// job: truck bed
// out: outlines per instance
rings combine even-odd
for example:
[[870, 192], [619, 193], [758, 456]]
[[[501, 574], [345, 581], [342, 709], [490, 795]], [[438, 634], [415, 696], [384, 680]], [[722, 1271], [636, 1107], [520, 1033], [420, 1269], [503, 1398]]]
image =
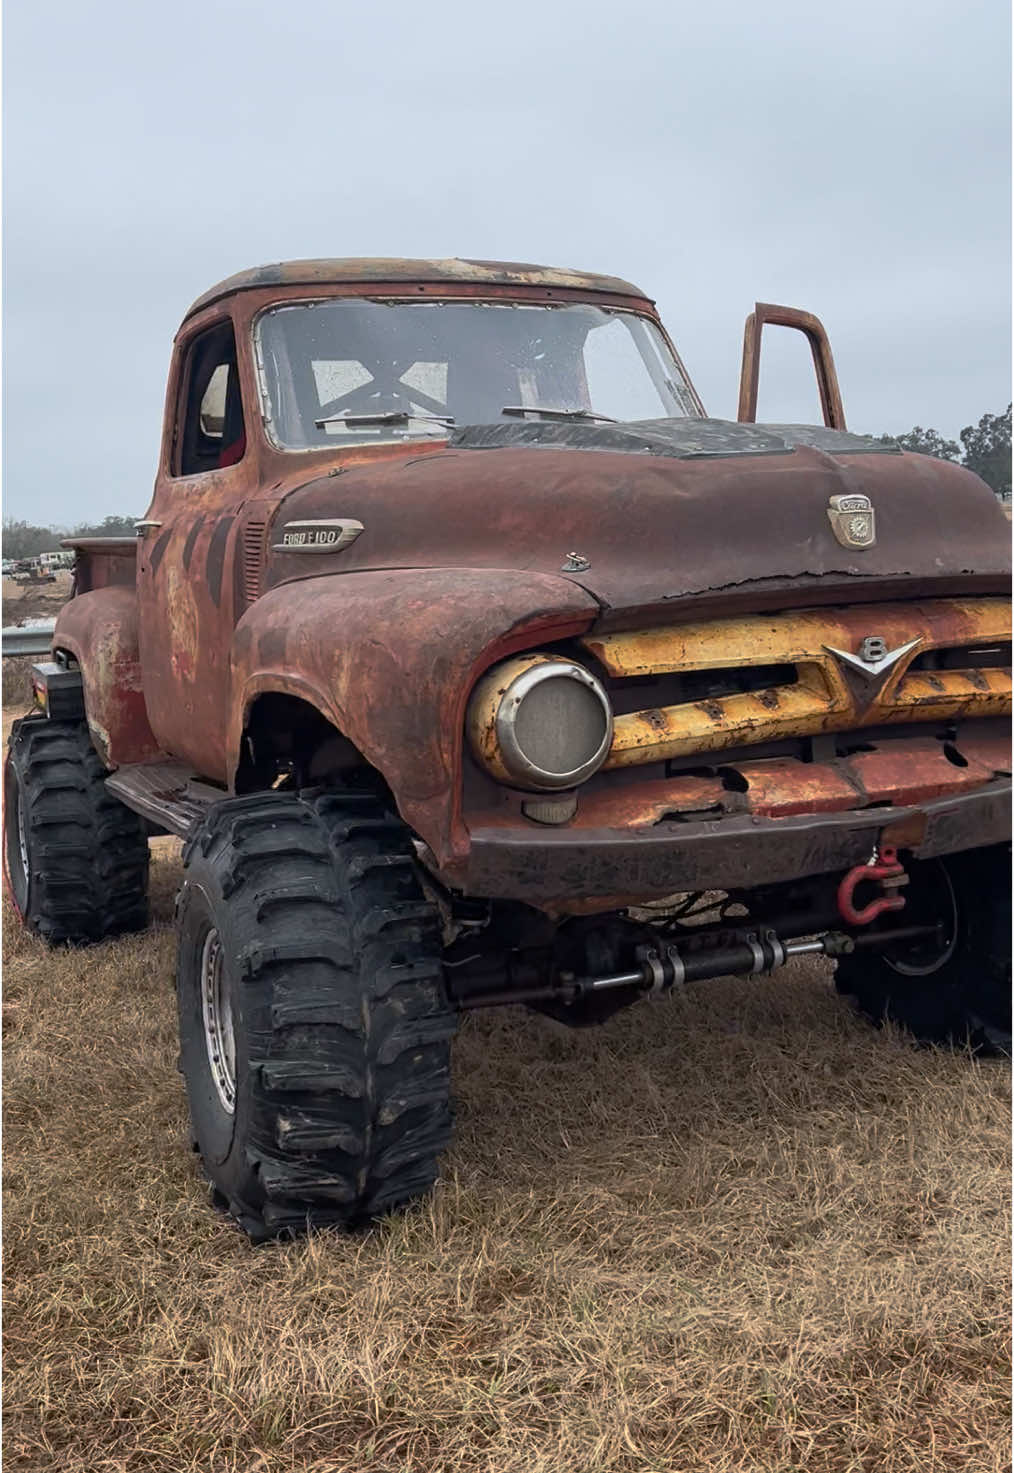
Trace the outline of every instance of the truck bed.
[[75, 552], [73, 596], [115, 585], [135, 586], [138, 541], [131, 537], [118, 537], [104, 538], [89, 537], [65, 539], [60, 546]]

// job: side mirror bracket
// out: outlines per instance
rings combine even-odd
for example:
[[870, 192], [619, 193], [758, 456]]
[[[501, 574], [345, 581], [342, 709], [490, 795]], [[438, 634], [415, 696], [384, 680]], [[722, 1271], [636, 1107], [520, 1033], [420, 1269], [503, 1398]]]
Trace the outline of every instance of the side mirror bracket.
[[844, 411], [835, 367], [828, 336], [820, 320], [814, 315], [800, 309], [758, 302], [745, 323], [738, 412], [738, 422], [755, 423], [757, 410], [762, 329], [765, 324], [781, 326], [801, 331], [807, 338], [811, 349], [825, 427], [842, 430], [846, 428]]

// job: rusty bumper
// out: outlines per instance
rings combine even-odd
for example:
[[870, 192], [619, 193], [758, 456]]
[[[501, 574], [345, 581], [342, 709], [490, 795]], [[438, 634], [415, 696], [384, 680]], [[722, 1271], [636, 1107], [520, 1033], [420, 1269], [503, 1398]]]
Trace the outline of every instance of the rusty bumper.
[[921, 859], [1005, 841], [1011, 833], [1011, 781], [1003, 777], [976, 789], [903, 807], [780, 817], [739, 815], [713, 820], [659, 823], [637, 831], [600, 828], [574, 831], [496, 826], [472, 829], [470, 852], [445, 878], [469, 895], [524, 900], [547, 909], [606, 909], [642, 898], [708, 889], [733, 890], [840, 871], [868, 860], [875, 843], [892, 843]]

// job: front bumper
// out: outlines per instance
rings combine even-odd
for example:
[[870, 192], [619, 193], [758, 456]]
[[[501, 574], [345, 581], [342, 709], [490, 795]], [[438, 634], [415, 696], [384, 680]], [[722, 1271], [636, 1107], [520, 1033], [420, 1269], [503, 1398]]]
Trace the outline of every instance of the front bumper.
[[682, 892], [741, 889], [841, 871], [868, 860], [874, 845], [892, 844], [921, 859], [1006, 841], [1011, 834], [1011, 780], [1003, 777], [974, 790], [903, 807], [780, 817], [738, 815], [714, 820], [662, 822], [637, 831], [600, 828], [575, 831], [498, 826], [472, 829], [469, 855], [445, 878], [471, 896], [521, 900], [549, 909], [578, 902], [581, 909], [602, 909]]

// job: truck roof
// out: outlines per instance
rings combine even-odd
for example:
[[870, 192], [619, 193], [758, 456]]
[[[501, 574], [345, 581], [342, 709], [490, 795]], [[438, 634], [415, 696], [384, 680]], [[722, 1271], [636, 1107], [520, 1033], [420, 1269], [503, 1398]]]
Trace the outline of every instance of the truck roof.
[[504, 286], [534, 286], [598, 292], [650, 300], [639, 288], [624, 280], [609, 276], [524, 263], [455, 259], [355, 258], [322, 258], [275, 263], [239, 272], [218, 283], [196, 299], [186, 314], [186, 319], [233, 292], [276, 286], [310, 286], [377, 283], [387, 285], [456, 283]]

